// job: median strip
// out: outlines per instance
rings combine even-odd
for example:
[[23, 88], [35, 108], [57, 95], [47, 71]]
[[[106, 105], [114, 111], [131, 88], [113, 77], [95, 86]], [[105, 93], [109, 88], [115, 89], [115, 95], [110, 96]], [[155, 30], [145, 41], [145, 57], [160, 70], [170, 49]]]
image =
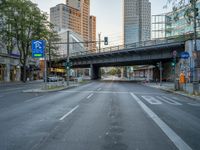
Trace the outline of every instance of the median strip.
[[63, 116], [58, 120], [62, 121], [63, 120], [76, 110], [79, 106], [78, 104], [76, 107], [75, 107]]
[[179, 150], [192, 150], [192, 149], [188, 144], [184, 142], [182, 138], [175, 133], [168, 125], [157, 116], [154, 112], [139, 99], [135, 94], [131, 93], [130, 93], [133, 98], [148, 115], [160, 128], [174, 144]]

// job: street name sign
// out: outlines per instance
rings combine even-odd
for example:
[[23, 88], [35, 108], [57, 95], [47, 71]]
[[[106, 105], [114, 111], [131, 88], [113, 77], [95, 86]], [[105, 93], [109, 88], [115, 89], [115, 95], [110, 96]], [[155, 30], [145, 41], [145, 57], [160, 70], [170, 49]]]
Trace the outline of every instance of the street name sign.
[[184, 59], [188, 59], [190, 56], [188, 52], [182, 52], [181, 54], [181, 58]]

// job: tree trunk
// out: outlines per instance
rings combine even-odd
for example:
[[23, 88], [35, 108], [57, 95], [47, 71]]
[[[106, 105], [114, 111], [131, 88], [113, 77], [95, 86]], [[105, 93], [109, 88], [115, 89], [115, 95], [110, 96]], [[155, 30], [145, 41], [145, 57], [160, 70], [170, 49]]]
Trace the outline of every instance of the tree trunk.
[[27, 79], [26, 66], [26, 63], [23, 63], [23, 81], [24, 83], [28, 80]]

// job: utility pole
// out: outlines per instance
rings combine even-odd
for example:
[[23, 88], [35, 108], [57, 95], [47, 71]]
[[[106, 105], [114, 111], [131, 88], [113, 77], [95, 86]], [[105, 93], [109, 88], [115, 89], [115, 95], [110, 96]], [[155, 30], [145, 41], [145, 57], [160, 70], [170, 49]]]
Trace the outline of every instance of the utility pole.
[[101, 33], [98, 34], [99, 38], [99, 53], [101, 49]]
[[198, 66], [197, 62], [198, 64], [197, 59], [198, 59], [197, 57], [197, 32], [196, 27], [197, 29], [197, 22], [196, 24], [197, 18], [196, 19], [198, 12], [197, 13], [196, 2], [198, 0], [191, 0], [193, 10], [194, 14], [193, 13], [194, 19], [193, 17], [194, 24], [193, 22], [194, 26], [194, 52], [196, 55], [195, 55], [196, 57], [194, 59], [194, 68], [193, 72], [194, 70], [193, 79], [193, 94], [197, 94], [199, 93], [199, 89], [198, 76]]
[[67, 34], [67, 60], [66, 64], [67, 74], [67, 86], [69, 86], [69, 75], [70, 71], [69, 62], [69, 36], [70, 32], [68, 29]]

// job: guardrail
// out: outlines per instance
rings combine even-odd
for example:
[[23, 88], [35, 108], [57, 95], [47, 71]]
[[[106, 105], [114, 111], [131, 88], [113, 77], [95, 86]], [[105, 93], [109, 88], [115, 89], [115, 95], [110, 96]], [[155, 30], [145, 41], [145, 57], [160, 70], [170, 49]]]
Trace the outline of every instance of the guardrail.
[[99, 51], [90, 51], [92, 50], [87, 51], [83, 51], [72, 53], [71, 52], [70, 57], [74, 57], [79, 56], [95, 54], [103, 53], [107, 52], [118, 51], [125, 49], [134, 48], [142, 48], [142, 47], [158, 45], [163, 44], [170, 44], [179, 42], [183, 42], [186, 40], [180, 39], [182, 40], [174, 39], [156, 39], [158, 40], [153, 40], [145, 41], [129, 44], [124, 45], [120, 45], [109, 47], [103, 48]]

